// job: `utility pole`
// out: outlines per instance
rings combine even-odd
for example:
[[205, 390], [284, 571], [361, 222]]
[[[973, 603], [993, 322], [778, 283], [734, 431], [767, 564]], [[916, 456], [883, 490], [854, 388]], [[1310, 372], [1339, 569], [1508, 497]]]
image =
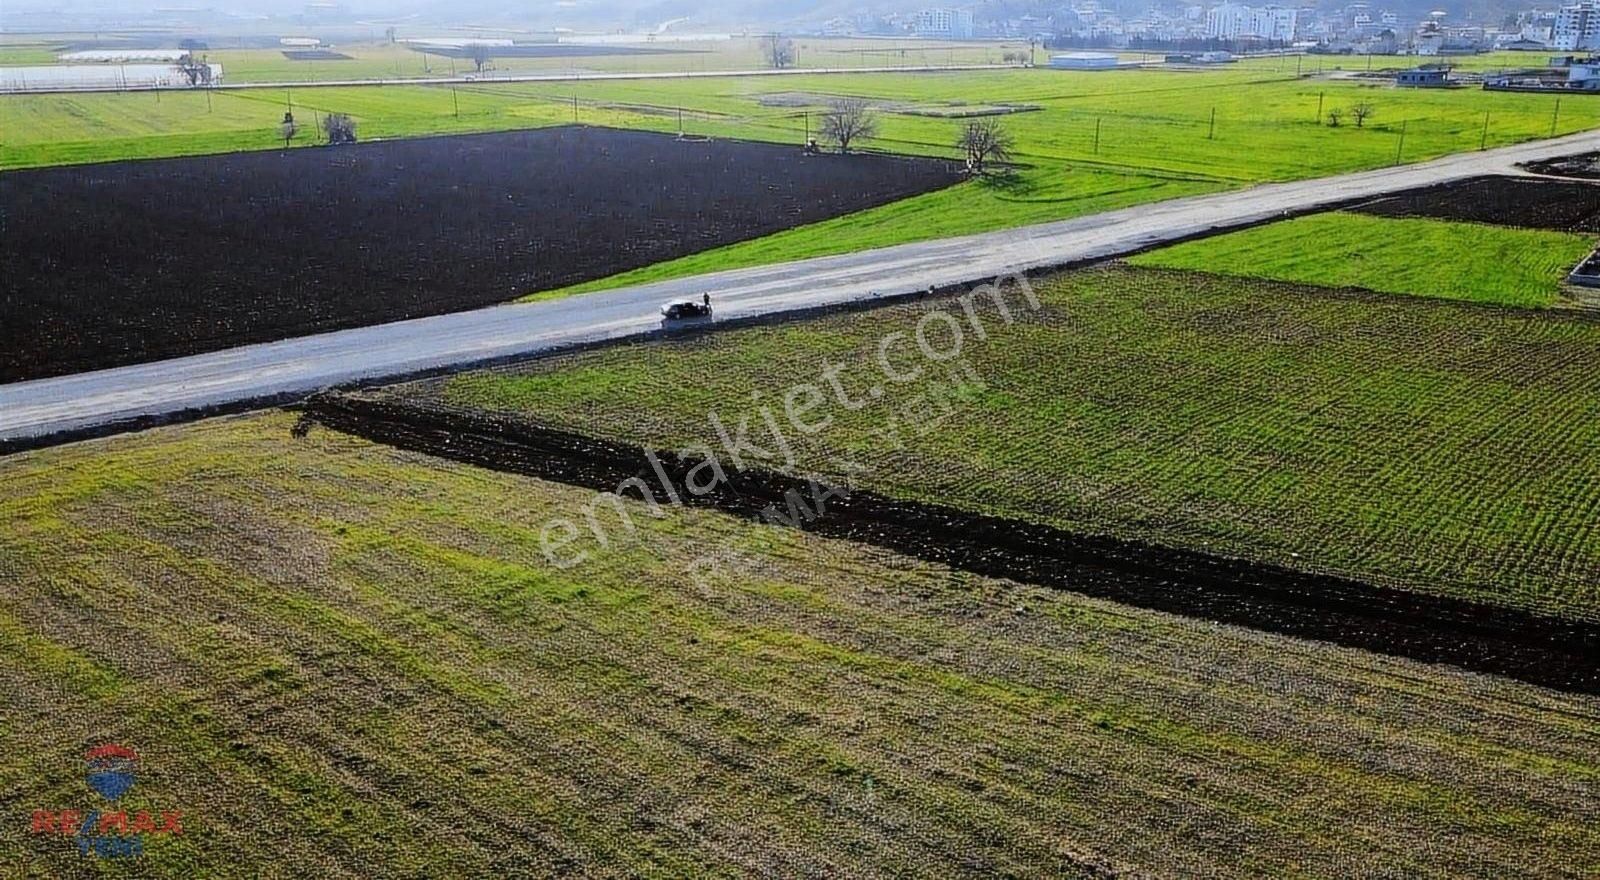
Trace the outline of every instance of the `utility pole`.
[[1407, 126], [1407, 120], [1402, 120], [1402, 127], [1396, 153], [1395, 162], [1396, 165], [1400, 164]]
[[1211, 111], [1210, 120], [1210, 124], [1208, 134], [1208, 140], [1213, 140], [1214, 138], [1216, 117], [1216, 109], [1214, 106]]
[[1322, 113], [1325, 95], [1325, 92], [1319, 92], [1317, 109], [1314, 122], [1320, 124], [1322, 120]]
[[1303, 54], [1296, 54], [1296, 76], [1297, 78], [1301, 76], [1301, 67], [1303, 59]]
[[1559, 118], [1560, 102], [1560, 96], [1557, 95], [1554, 107], [1550, 131], [1550, 137], [1555, 137]]
[[578, 99], [575, 93], [572, 97], [573, 121], [575, 125], [578, 121]]
[[459, 100], [457, 88], [452, 86], [451, 91], [453, 102], [455, 118], [459, 119], [460, 115], [459, 106]]
[[1096, 121], [1094, 139], [1094, 147], [1093, 152], [1097, 155], [1099, 151], [1101, 124], [1101, 118], [1097, 116]]
[[1480, 151], [1486, 149], [1486, 144], [1489, 127], [1489, 121], [1490, 115], [1489, 111], [1485, 111], [1484, 115], [1484, 119], [1480, 141]]

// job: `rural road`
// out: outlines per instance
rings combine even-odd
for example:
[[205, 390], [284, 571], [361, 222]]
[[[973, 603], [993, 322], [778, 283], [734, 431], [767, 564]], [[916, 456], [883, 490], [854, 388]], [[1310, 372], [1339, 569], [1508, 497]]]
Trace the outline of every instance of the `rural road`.
[[1161, 202], [1053, 223], [672, 280], [545, 302], [513, 304], [335, 332], [69, 376], [0, 385], [0, 442], [32, 441], [63, 432], [113, 428], [121, 422], [307, 392], [333, 385], [469, 364], [577, 343], [640, 333], [659, 327], [657, 307], [663, 300], [710, 291], [719, 318], [745, 317], [960, 284], [1016, 271], [1115, 256], [1169, 241], [1407, 188], [1486, 174], [1513, 172], [1515, 163], [1600, 149], [1600, 130], [1409, 165]]

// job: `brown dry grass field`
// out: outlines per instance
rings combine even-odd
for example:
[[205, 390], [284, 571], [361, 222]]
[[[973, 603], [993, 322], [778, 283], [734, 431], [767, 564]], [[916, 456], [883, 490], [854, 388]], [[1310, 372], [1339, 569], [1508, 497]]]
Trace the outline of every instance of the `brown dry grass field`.
[[[883, 551], [699, 510], [634, 516], [640, 532], [564, 572], [544, 563], [537, 534], [549, 516], [567, 515], [591, 493], [381, 447], [323, 429], [292, 440], [288, 413], [225, 418], [0, 459], [0, 827], [6, 876], [104, 876], [65, 839], [27, 834], [29, 811], [86, 804], [82, 749], [109, 740], [136, 747], [144, 765], [127, 809], [182, 808], [185, 834], [152, 840], [137, 871], [145, 876], [408, 877], [552, 874], [686, 876], [1066, 876], [1098, 874], [1196, 876], [1595, 877], [1600, 866], [1600, 701], [1444, 668], [1190, 620], [957, 572]], [[724, 563], [697, 580], [688, 568], [706, 555]]]

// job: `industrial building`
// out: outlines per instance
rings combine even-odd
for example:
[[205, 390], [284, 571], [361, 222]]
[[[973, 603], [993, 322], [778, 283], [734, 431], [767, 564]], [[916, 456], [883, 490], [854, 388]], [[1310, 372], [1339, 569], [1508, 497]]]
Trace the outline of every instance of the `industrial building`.
[[1051, 68], [1073, 70], [1094, 70], [1115, 69], [1119, 63], [1116, 54], [1106, 53], [1082, 52], [1072, 52], [1052, 55], [1049, 63]]
[[222, 78], [221, 64], [205, 63], [195, 66], [199, 83], [191, 79], [189, 71], [177, 64], [88, 64], [8, 67], [0, 68], [0, 93], [77, 90], [100, 91], [166, 88], [188, 88], [200, 84], [217, 84]]
[[1449, 68], [1443, 67], [1423, 67], [1417, 69], [1402, 71], [1397, 74], [1395, 82], [1397, 86], [1432, 88], [1447, 87], [1455, 84], [1451, 78]]

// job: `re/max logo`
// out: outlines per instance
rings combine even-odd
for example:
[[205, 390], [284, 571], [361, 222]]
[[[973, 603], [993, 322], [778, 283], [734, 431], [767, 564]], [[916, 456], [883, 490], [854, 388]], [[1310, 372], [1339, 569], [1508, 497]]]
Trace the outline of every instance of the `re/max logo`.
[[107, 858], [123, 858], [139, 856], [143, 853], [145, 835], [178, 835], [183, 833], [181, 811], [160, 811], [156, 816], [146, 810], [130, 813], [123, 811], [90, 811], [86, 813], [71, 809], [59, 811], [37, 810], [32, 814], [31, 833], [38, 835], [54, 834], [76, 838], [80, 855]]

